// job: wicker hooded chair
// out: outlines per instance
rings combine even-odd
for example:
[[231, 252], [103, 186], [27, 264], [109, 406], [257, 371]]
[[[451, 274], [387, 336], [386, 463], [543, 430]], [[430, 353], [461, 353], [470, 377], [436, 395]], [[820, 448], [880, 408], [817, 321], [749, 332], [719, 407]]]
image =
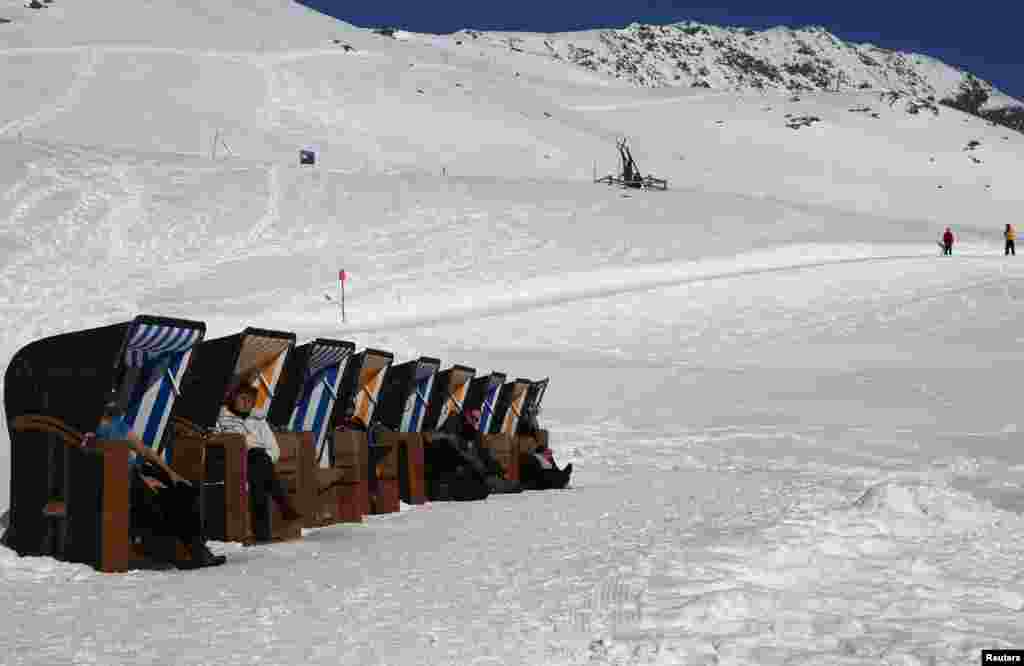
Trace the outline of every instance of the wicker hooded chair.
[[90, 435], [100, 422], [105, 404], [116, 400], [133, 432], [185, 475], [189, 464], [202, 467], [201, 461], [176, 460], [163, 435], [189, 367], [194, 348], [205, 335], [205, 323], [147, 315], [140, 315], [127, 322], [57, 335], [32, 342], [14, 354], [5, 376], [5, 407], [11, 439], [11, 515], [4, 542], [21, 555], [45, 555], [88, 564], [102, 571], [123, 571], [139, 562], [132, 545], [129, 503], [129, 445], [125, 442], [95, 441]]
[[[392, 456], [392, 447], [374, 441], [373, 436], [377, 430], [377, 411], [387, 372], [393, 360], [392, 352], [366, 348], [354, 357], [346, 369], [335, 405], [333, 420], [333, 445], [331, 449], [331, 467], [348, 470], [347, 476], [355, 475], [360, 481], [356, 484], [348, 484], [339, 489], [339, 510], [344, 521], [360, 521], [364, 515], [372, 514], [379, 505], [397, 503], [397, 455]], [[386, 498], [394, 494], [393, 503]]]
[[[400, 499], [408, 504], [423, 504], [426, 500], [424, 469], [424, 444], [421, 429], [427, 411], [434, 380], [441, 363], [438, 358], [422, 357], [416, 360], [393, 366], [389, 369], [377, 414], [377, 422], [386, 427], [377, 433], [377, 441], [392, 444], [398, 453], [398, 486]], [[399, 508], [392, 503], [388, 508]]]
[[[252, 415], [258, 418], [266, 418], [270, 411], [284, 366], [295, 341], [294, 333], [249, 327], [239, 333], [205, 341], [196, 347], [191, 370], [183, 387], [183, 395], [174, 412], [174, 451], [195, 458], [202, 457], [205, 461], [202, 487], [205, 531], [208, 537], [224, 541], [248, 542], [252, 540], [252, 522], [248, 481], [247, 447], [243, 435], [214, 433], [223, 402], [233, 389], [242, 381], [255, 385], [258, 393]], [[303, 456], [311, 457], [310, 433], [299, 433], [294, 436], [276, 435], [282, 454], [274, 468], [275, 474], [285, 482], [294, 505], [303, 513], [307, 510], [306, 492], [311, 485], [305, 471], [313, 466]], [[285, 522], [278, 508], [270, 502], [270, 521], [272, 537], [276, 539], [301, 537], [301, 521]]]
[[483, 446], [491, 450], [495, 458], [501, 466], [507, 480], [519, 481], [519, 469], [518, 452], [514, 436], [499, 432], [493, 434], [491, 430], [500, 391], [505, 384], [506, 374], [497, 372], [492, 373], [473, 379], [470, 385], [465, 406], [465, 410], [480, 410], [481, 415], [479, 429]]
[[343, 498], [352, 494], [353, 488], [365, 483], [359, 473], [358, 464], [347, 466], [341, 464], [342, 456], [335, 456], [332, 417], [341, 389], [343, 378], [349, 365], [353, 361], [355, 345], [350, 342], [319, 338], [295, 349], [287, 364], [268, 418], [273, 426], [290, 433], [310, 433], [303, 443], [309, 450], [303, 459], [308, 459], [307, 509], [304, 525], [308, 527], [322, 527], [340, 522], [361, 520], [361, 515], [345, 514]]

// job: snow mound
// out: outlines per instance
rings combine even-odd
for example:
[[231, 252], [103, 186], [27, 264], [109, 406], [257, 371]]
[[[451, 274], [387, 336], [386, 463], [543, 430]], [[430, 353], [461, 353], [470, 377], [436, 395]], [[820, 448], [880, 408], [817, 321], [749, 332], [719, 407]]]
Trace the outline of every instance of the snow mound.
[[751, 631], [760, 618], [771, 616], [778, 611], [779, 603], [774, 592], [735, 588], [727, 590], [717, 590], [700, 595], [684, 604], [673, 624], [691, 631], [714, 634], [725, 634]]
[[916, 485], [889, 481], [870, 486], [852, 505], [861, 512], [877, 518], [895, 517], [904, 518], [913, 517], [936, 523], [963, 524], [977, 525], [992, 522], [995, 518], [995, 511], [990, 503], [980, 501], [968, 494], [948, 488], [926, 485]]

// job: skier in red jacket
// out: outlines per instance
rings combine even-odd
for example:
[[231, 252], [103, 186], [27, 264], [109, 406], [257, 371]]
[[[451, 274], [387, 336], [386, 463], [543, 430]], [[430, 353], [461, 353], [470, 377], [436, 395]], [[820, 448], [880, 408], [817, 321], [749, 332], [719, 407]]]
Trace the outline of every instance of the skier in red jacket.
[[942, 237], [943, 255], [948, 256], [952, 254], [952, 249], [954, 242], [954, 236], [950, 228], [947, 227]]

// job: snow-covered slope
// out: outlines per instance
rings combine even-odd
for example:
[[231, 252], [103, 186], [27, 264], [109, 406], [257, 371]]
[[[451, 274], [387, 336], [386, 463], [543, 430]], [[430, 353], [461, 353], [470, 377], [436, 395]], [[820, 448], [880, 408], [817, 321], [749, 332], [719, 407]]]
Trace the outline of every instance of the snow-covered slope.
[[172, 49], [201, 49], [215, 52], [228, 50], [305, 49], [325, 46], [350, 34], [353, 26], [323, 15], [291, 0], [227, 0], [220, 2], [204, 2], [197, 0], [162, 2], [158, 0], [79, 2], [68, 0], [44, 0], [42, 8], [32, 9], [22, 0], [0, 0], [0, 17], [9, 22], [0, 24], [0, 42], [9, 48], [61, 48], [99, 44], [130, 44]]
[[[543, 416], [560, 462], [577, 464], [572, 491], [499, 497], [458, 506], [436, 504], [306, 534], [301, 542], [256, 549], [214, 544], [230, 561], [216, 570], [103, 576], [81, 567], [0, 552], [0, 603], [8, 610], [0, 651], [11, 664], [91, 663], [526, 664], [955, 664], [976, 662], [981, 648], [1019, 645], [1024, 604], [1024, 452], [1018, 443], [1024, 265], [1002, 255], [1001, 228], [1017, 219], [1024, 197], [1018, 183], [1024, 137], [915, 95], [884, 99], [877, 91], [732, 93], [705, 89], [645, 88], [568, 62], [448, 36], [377, 36], [286, 3], [140, 4], [55, 1], [42, 10], [0, 4], [0, 86], [9, 93], [0, 108], [0, 369], [19, 347], [36, 338], [152, 313], [206, 320], [213, 338], [253, 324], [392, 350], [400, 362], [421, 354], [526, 377], [552, 376]], [[641, 169], [671, 180], [668, 192], [618, 190], [590, 181], [616, 167], [615, 139], [626, 134]], [[940, 258], [934, 240], [947, 224], [959, 237], [953, 258]], [[348, 270], [346, 325], [333, 299], [338, 268]], [[0, 507], [6, 505], [9, 442], [0, 440]], [[317, 148], [318, 166], [299, 167], [298, 149]]]

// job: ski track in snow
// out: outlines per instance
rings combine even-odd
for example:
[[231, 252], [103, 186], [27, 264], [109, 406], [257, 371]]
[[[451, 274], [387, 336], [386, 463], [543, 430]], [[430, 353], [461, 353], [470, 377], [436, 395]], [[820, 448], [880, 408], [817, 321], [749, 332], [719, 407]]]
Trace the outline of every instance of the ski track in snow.
[[[346, 331], [356, 333], [396, 330], [459, 322], [513, 313], [522, 313], [533, 309], [581, 301], [691, 284], [856, 264], [880, 264], [910, 261], [934, 261], [933, 255], [917, 254], [871, 256], [821, 261], [812, 260], [754, 269], [724, 270], [703, 270], [690, 264], [679, 267], [663, 268], [613, 269], [593, 272], [588, 275], [577, 274], [556, 276], [531, 285], [529, 280], [518, 289], [518, 293], [499, 295], [490, 290], [486, 299], [482, 294], [475, 294], [472, 300], [485, 301], [486, 305], [454, 308], [446, 312], [388, 320], [388, 316], [378, 317], [384, 322], [347, 326]], [[302, 319], [296, 318], [294, 324], [302, 329]], [[532, 292], [543, 292], [539, 296]]]

